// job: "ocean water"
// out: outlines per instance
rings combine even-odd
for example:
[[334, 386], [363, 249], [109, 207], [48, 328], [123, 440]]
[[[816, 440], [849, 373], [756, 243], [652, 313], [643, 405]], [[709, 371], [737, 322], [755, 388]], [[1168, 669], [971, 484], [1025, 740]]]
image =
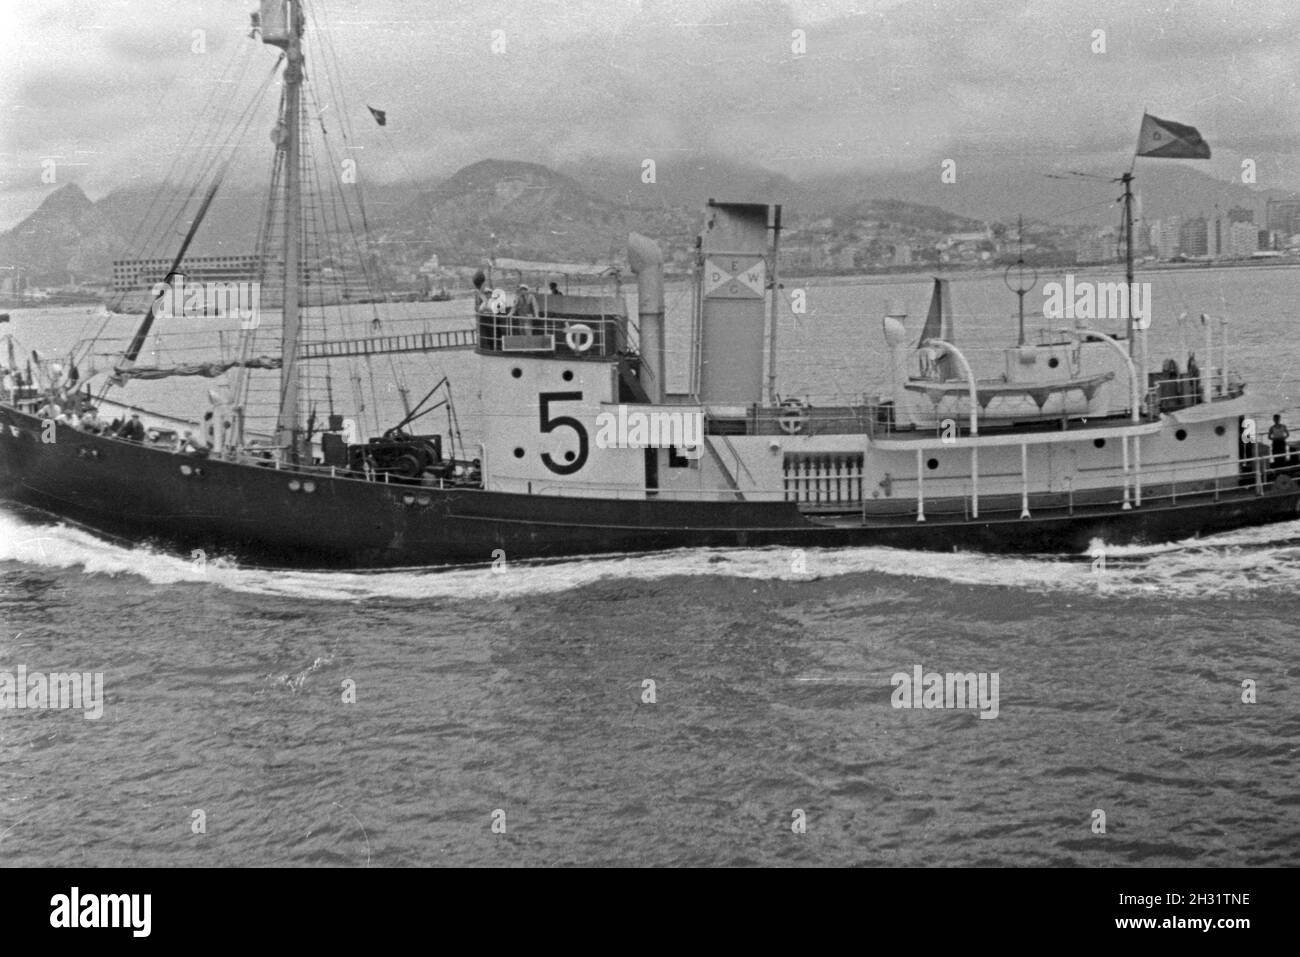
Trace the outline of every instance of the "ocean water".
[[[273, 572], [122, 547], [28, 513], [0, 509], [0, 671], [103, 673], [103, 715], [94, 721], [73, 710], [0, 711], [0, 862], [8, 866], [199, 865], [403, 866], [452, 865], [1296, 865], [1300, 860], [1300, 665], [1296, 651], [1300, 521], [1163, 546], [1110, 548], [1104, 570], [1083, 557], [1010, 557], [889, 550], [692, 550], [528, 566], [355, 574]], [[912, 283], [812, 285], [810, 314], [783, 322], [783, 379], [868, 389], [881, 368], [877, 344], [883, 300], [900, 297], [920, 317], [929, 290]], [[1288, 310], [1299, 271], [1241, 269], [1151, 277], [1160, 301], [1212, 299], [1202, 310], [1231, 313], [1239, 368], [1289, 396]], [[983, 720], [978, 709], [895, 709], [892, 675], [922, 671], [998, 674], [997, 717]], [[1005, 307], [992, 279], [953, 288], [987, 329], [1002, 334]], [[66, 349], [81, 318], [14, 315], [23, 337]], [[1181, 348], [1176, 316], [1158, 306], [1152, 347]]]

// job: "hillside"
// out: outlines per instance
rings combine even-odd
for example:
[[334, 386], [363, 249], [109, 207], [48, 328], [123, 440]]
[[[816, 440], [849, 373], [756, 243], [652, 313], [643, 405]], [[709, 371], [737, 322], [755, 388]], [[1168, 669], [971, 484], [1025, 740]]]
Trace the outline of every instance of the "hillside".
[[86, 196], [78, 185], [68, 184], [54, 190], [32, 214], [12, 230], [0, 236], [0, 264], [22, 266], [30, 282], [67, 285], [88, 276], [107, 275], [113, 257], [123, 246], [117, 224]]
[[[888, 261], [899, 244], [909, 244], [924, 261], [947, 234], [980, 232], [988, 224], [999, 237], [1021, 212], [1048, 247], [1065, 256], [1083, 230], [1116, 223], [1118, 186], [1103, 179], [1053, 178], [1010, 160], [986, 169], [959, 167], [957, 184], [945, 184], [933, 173], [825, 176], [800, 183], [762, 169], [705, 156], [670, 159], [658, 165], [654, 184], [642, 182], [640, 165], [627, 161], [586, 159], [556, 170], [534, 163], [488, 159], [463, 168], [447, 179], [367, 185], [365, 223], [379, 263], [392, 281], [409, 281], [434, 254], [443, 265], [475, 265], [492, 256], [534, 260], [588, 261], [620, 258], [628, 231], [635, 230], [656, 237], [679, 266], [688, 257], [706, 199], [783, 203], [789, 242], [811, 244], [813, 260], [834, 259], [833, 270]], [[92, 203], [75, 183], [55, 189], [32, 215], [0, 238], [0, 263], [23, 265], [29, 285], [65, 285], [71, 281], [108, 280], [114, 258], [171, 255], [188, 221], [173, 215], [189, 197], [191, 212], [197, 200], [191, 190], [135, 184]], [[1218, 181], [1183, 163], [1148, 163], [1139, 167], [1137, 186], [1147, 218], [1243, 205], [1262, 213], [1264, 198], [1285, 195]], [[190, 251], [197, 256], [250, 253], [255, 246], [266, 193], [227, 182], [219, 193]]]
[[406, 185], [403, 197], [372, 205], [371, 228], [388, 247], [435, 252], [446, 262], [476, 262], [491, 255], [528, 259], [592, 260], [619, 254], [630, 229], [681, 239], [688, 233], [694, 216], [681, 209], [637, 210], [591, 193], [574, 179], [537, 164], [487, 159], [464, 168], [442, 183]]

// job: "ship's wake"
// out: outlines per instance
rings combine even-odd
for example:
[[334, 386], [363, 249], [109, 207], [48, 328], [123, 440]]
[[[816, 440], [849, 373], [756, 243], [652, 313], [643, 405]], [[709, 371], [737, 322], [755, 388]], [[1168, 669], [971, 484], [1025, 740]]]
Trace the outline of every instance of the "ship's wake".
[[1119, 597], [1249, 597], [1300, 586], [1300, 520], [1170, 544], [1146, 546], [1105, 546], [1089, 556], [1004, 556], [963, 552], [939, 553], [868, 547], [837, 549], [687, 549], [647, 555], [606, 556], [549, 563], [498, 562], [495, 566], [449, 569], [406, 569], [372, 572], [270, 570], [243, 566], [221, 557], [196, 554], [188, 558], [143, 546], [124, 547], [73, 526], [40, 522], [0, 509], [0, 565], [26, 565], [96, 575], [138, 577], [154, 585], [213, 585], [236, 592], [317, 600], [491, 600], [567, 591], [609, 580], [658, 580], [675, 576], [740, 578], [798, 583], [860, 574], [1035, 591], [1100, 591]]

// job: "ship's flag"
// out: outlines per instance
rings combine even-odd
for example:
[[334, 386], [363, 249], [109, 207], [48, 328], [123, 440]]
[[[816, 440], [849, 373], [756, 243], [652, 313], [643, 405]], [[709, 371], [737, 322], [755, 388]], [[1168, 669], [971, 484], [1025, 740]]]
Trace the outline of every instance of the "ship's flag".
[[386, 126], [386, 111], [367, 106], [368, 111], [369, 110], [379, 126]]
[[1195, 128], [1144, 114], [1136, 156], [1164, 158], [1208, 159], [1211, 155], [1210, 148]]

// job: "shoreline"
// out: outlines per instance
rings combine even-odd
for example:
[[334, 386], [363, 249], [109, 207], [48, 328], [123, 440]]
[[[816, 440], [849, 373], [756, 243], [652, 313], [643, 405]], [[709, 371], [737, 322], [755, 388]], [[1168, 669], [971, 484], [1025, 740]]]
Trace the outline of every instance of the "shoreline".
[[[965, 267], [878, 273], [798, 273], [780, 276], [781, 287], [788, 288], [794, 283], [822, 286], [917, 284], [928, 284], [938, 277], [952, 281], [993, 279], [1003, 277], [1007, 265], [995, 267]], [[1135, 264], [1135, 276], [1153, 272], [1204, 271], [1247, 269], [1287, 269], [1300, 268], [1300, 259], [1231, 261], [1174, 263], [1166, 262]], [[76, 309], [96, 313], [96, 306], [106, 308], [102, 302], [83, 301], [54, 303], [44, 302], [17, 305], [0, 303], [0, 310], [16, 312], [32, 312]], [[1113, 275], [1122, 263], [1037, 267], [1040, 276], [1059, 270], [1060, 275]], [[453, 295], [450, 300], [387, 300], [375, 304], [402, 305], [454, 301], [460, 297]], [[665, 284], [677, 286], [689, 283], [689, 275], [665, 276]], [[360, 306], [360, 301], [330, 304], [334, 306]], [[135, 315], [129, 312], [115, 315]]]

